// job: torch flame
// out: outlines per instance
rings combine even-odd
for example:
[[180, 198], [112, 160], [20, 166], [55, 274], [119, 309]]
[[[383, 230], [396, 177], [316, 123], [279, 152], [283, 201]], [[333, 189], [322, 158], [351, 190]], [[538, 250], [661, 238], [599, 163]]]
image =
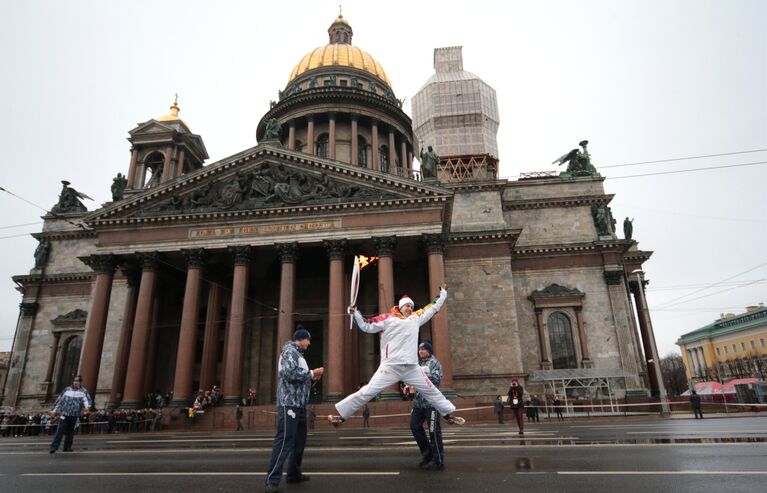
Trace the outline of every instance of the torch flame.
[[369, 257], [362, 255], [358, 255], [360, 269], [362, 269], [369, 265], [370, 265], [376, 262], [379, 258], [378, 256], [373, 256]]

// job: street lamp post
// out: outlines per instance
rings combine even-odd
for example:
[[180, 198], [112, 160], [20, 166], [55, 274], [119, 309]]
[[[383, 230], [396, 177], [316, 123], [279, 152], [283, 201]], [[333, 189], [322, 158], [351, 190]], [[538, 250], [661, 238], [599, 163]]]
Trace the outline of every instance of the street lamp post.
[[660, 361], [658, 354], [648, 306], [644, 291], [643, 277], [645, 273], [640, 269], [636, 269], [631, 274], [636, 276], [638, 287], [638, 291], [642, 299], [642, 309], [650, 338], [651, 358], [647, 363], [653, 363], [654, 371], [658, 385], [662, 416], [670, 416], [670, 408], [668, 402], [664, 384], [660, 370]]

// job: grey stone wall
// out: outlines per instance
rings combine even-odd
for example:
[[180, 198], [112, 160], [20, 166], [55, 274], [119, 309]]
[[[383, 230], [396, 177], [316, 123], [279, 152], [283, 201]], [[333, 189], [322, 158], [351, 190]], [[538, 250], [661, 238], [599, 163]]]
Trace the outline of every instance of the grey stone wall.
[[591, 212], [590, 206], [582, 206], [578, 207], [570, 207], [510, 210], [504, 211], [503, 215], [510, 228], [523, 228], [516, 246], [555, 244], [573, 242], [583, 242], [594, 241], [598, 239]]
[[[447, 308], [453, 368], [455, 390], [462, 395], [486, 395], [498, 393], [499, 378], [504, 381], [503, 385], [508, 387], [508, 376], [498, 376], [521, 372], [523, 367], [520, 351], [520, 334], [514, 302], [515, 288], [509, 260], [505, 258], [451, 259], [445, 258], [445, 278], [450, 287]], [[470, 378], [461, 378], [462, 374]]]
[[489, 192], [455, 193], [451, 219], [451, 232], [486, 231], [507, 229], [507, 222], [504, 218], [500, 194], [494, 191]]

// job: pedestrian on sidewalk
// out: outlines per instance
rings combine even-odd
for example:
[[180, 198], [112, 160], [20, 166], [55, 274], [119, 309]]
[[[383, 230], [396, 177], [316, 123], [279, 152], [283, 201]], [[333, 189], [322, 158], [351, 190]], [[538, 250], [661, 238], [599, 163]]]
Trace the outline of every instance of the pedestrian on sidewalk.
[[242, 422], [243, 412], [242, 408], [240, 404], [236, 404], [236, 411], [235, 413], [236, 417], [237, 427], [236, 431], [243, 431], [244, 429]]
[[540, 403], [541, 405], [540, 399], [536, 396], [538, 395], [533, 395], [531, 400], [531, 404], [533, 420], [536, 422], [540, 422], [540, 416], [539, 418], [540, 410]]
[[63, 436], [64, 438], [64, 452], [71, 452], [75, 429], [79, 418], [84, 410], [89, 408], [92, 402], [86, 389], [82, 387], [82, 377], [78, 375], [74, 377], [72, 385], [65, 388], [59, 396], [53, 406], [52, 413], [56, 414], [60, 414], [57, 430], [49, 450], [51, 454], [55, 453], [59, 447]]
[[699, 416], [701, 420], [703, 417], [701, 403], [701, 398], [695, 390], [691, 390], [690, 401], [694, 415], [694, 419], [698, 419]]
[[363, 408], [363, 415], [362, 413], [363, 419], [363, 427], [365, 428], [369, 427], [370, 410], [368, 404], [366, 403]]
[[517, 377], [512, 377], [511, 384], [508, 393], [508, 399], [509, 405], [513, 412], [519, 429], [519, 435], [524, 435], [524, 418], [523, 414], [525, 409], [524, 402], [524, 388], [520, 385]]
[[290, 483], [298, 483], [310, 480], [309, 476], [302, 474], [301, 469], [303, 454], [307, 439], [306, 407], [309, 399], [312, 382], [320, 379], [324, 371], [322, 367], [310, 370], [303, 355], [311, 343], [311, 334], [299, 324], [292, 340], [285, 343], [279, 358], [278, 367], [277, 410], [277, 431], [273, 444], [273, 448], [267, 471], [265, 489], [267, 493], [277, 492], [281, 478], [284, 462], [289, 459], [286, 481]]
[[558, 422], [559, 420], [564, 421], [564, 418], [562, 412], [562, 403], [561, 401], [558, 393], [556, 393], [554, 397], [553, 404], [556, 414]]
[[494, 410], [497, 415], [498, 423], [500, 424], [504, 424], [504, 408], [502, 400], [500, 395], [497, 395], [494, 404]]

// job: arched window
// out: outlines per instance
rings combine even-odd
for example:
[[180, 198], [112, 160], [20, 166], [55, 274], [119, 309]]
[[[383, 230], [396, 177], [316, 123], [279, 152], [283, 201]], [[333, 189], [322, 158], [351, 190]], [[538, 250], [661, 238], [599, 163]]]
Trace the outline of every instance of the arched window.
[[[77, 375], [82, 347], [82, 336], [75, 336], [67, 340], [62, 350], [62, 363], [60, 369], [56, 392], [60, 393], [66, 386], [70, 385], [75, 375]], [[88, 389], [91, 391], [94, 389]]]
[[389, 168], [388, 155], [388, 146], [382, 145], [379, 149], [380, 166], [380, 170], [384, 172], [388, 172]]
[[562, 312], [554, 312], [549, 316], [547, 325], [551, 350], [552, 365], [553, 369], [577, 368], [577, 361], [575, 349], [572, 336], [571, 324], [568, 318]]
[[357, 159], [358, 165], [362, 167], [368, 167], [367, 156], [367, 142], [363, 136], [358, 135], [358, 140]]
[[144, 164], [146, 172], [151, 173], [150, 175], [146, 175], [144, 186], [149, 187], [159, 184], [162, 175], [165, 157], [162, 153], [157, 151], [151, 153], [145, 160], [145, 164]]
[[328, 157], [329, 145], [329, 139], [328, 134], [321, 134], [317, 139], [316, 146], [316, 150], [315, 155], [319, 157], [326, 158]]

